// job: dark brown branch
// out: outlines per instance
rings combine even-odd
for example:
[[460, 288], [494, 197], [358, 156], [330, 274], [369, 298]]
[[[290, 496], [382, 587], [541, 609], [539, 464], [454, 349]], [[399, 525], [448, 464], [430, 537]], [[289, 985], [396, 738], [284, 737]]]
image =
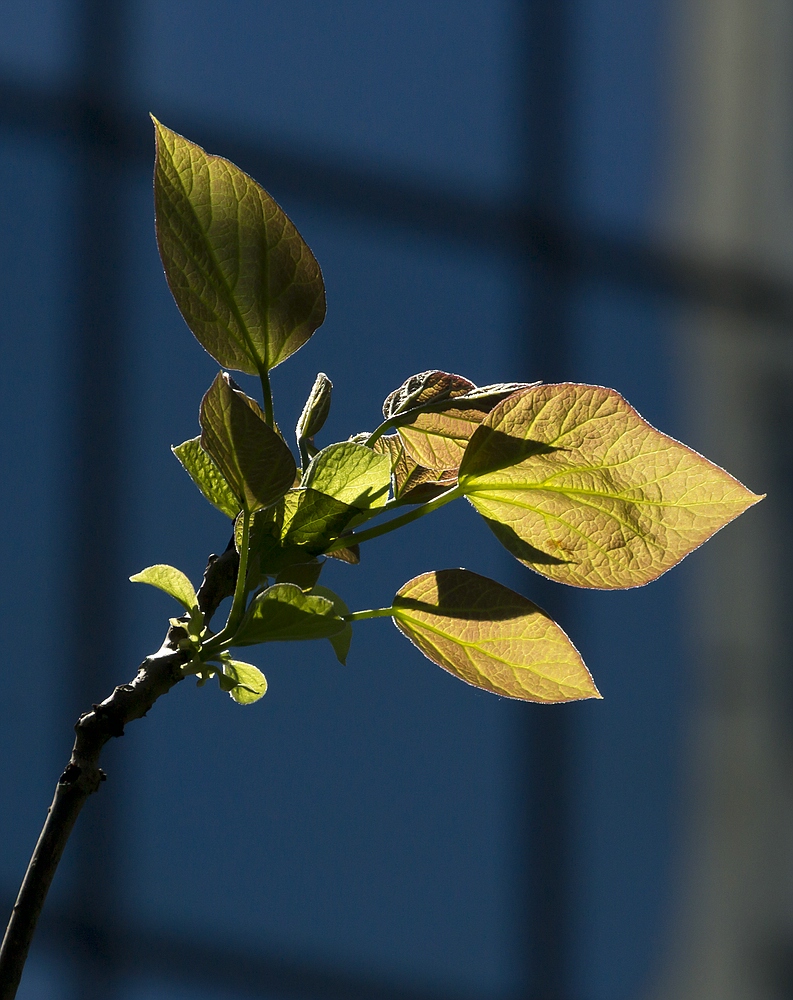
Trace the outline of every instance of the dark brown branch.
[[[177, 627], [172, 627], [159, 651], [145, 659], [132, 682], [118, 686], [108, 698], [80, 717], [75, 727], [76, 737], [70, 761], [57, 783], [54, 798], [27, 870], [0, 949], [0, 1000], [14, 1000], [21, 978], [36, 925], [62, 854], [78, 816], [88, 797], [98, 789], [105, 776], [98, 763], [102, 749], [111, 738], [121, 736], [128, 722], [145, 716], [156, 700], [183, 679], [182, 666], [190, 657], [189, 651], [179, 649], [176, 644], [186, 633]], [[237, 568], [237, 553], [231, 548], [219, 556], [211, 555], [197, 597], [207, 623], [223, 599], [233, 594]]]

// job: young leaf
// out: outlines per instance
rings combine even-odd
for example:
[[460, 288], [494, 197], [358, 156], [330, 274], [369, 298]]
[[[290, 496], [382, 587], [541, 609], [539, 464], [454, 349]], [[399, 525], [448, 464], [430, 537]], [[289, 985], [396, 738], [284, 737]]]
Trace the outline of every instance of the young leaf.
[[157, 239], [168, 283], [185, 321], [204, 348], [223, 366], [256, 375], [273, 368], [303, 345], [325, 318], [325, 294], [320, 268], [305, 242], [276, 202], [251, 178], [228, 160], [210, 154], [154, 120], [156, 134], [155, 209]]
[[[351, 644], [353, 631], [351, 622], [345, 622], [345, 628], [337, 634], [329, 637], [329, 641], [339, 662], [344, 666]], [[341, 618], [349, 613], [349, 609], [345, 602], [333, 591], [322, 586], [316, 586], [311, 593], [327, 598], [332, 601], [335, 613]]]
[[329, 557], [350, 565], [358, 565], [360, 562], [360, 547], [357, 543], [347, 547], [339, 548], [326, 554]]
[[543, 611], [529, 600], [496, 582], [464, 569], [451, 569], [422, 574], [404, 585], [394, 599], [392, 613], [396, 625], [428, 658], [467, 683], [503, 696], [536, 702], [561, 702], [600, 697], [592, 679], [578, 652], [560, 627]]
[[475, 387], [474, 383], [462, 376], [437, 370], [428, 370], [409, 377], [402, 385], [388, 395], [383, 405], [383, 414], [386, 419], [392, 418], [399, 414], [409, 412], [434, 402], [438, 402], [452, 397], [464, 395]]
[[284, 499], [284, 513], [281, 528], [281, 540], [284, 545], [304, 546], [314, 554], [321, 554], [327, 545], [340, 536], [350, 523], [359, 513], [359, 509], [334, 497], [310, 488], [300, 488], [288, 491]]
[[215, 463], [201, 446], [200, 437], [188, 440], [177, 446], [171, 447], [173, 452], [204, 496], [218, 509], [233, 520], [240, 511], [240, 503]]
[[608, 589], [640, 586], [654, 580], [759, 499], [732, 476], [697, 453], [653, 428], [614, 390], [596, 386], [559, 384], [539, 386], [514, 394], [494, 408], [471, 439], [459, 471], [459, 481], [472, 505], [485, 517], [501, 541], [521, 561], [543, 575], [574, 586]]
[[156, 564], [143, 570], [129, 578], [131, 582], [141, 582], [159, 588], [174, 598], [189, 612], [197, 608], [197, 597], [194, 589], [188, 577], [181, 571], [167, 564]]
[[325, 597], [306, 594], [295, 584], [282, 583], [271, 586], [253, 599], [233, 641], [235, 647], [273, 641], [289, 641], [327, 638], [343, 631], [347, 624], [335, 612], [333, 602]]
[[456, 483], [457, 473], [455, 469], [439, 471], [425, 468], [417, 463], [408, 453], [399, 434], [381, 436], [373, 444], [374, 450], [388, 455], [391, 461], [392, 471], [392, 485], [394, 497], [399, 503], [416, 504], [427, 502], [449, 489]]
[[202, 428], [201, 445], [214, 461], [238, 498], [249, 511], [272, 504], [283, 496], [294, 482], [296, 467], [292, 454], [280, 435], [265, 422], [255, 402], [233, 386], [228, 374], [220, 372], [203, 398], [200, 409], [200, 421]]
[[388, 397], [384, 406], [384, 415], [391, 418], [409, 454], [417, 464], [439, 473], [444, 470], [456, 470], [459, 466], [467, 444], [476, 429], [490, 410], [499, 402], [516, 391], [527, 388], [528, 383], [502, 383], [478, 388], [462, 377], [441, 372], [426, 372], [413, 377]]
[[318, 453], [305, 472], [302, 485], [323, 493], [360, 509], [383, 506], [387, 502], [391, 478], [391, 467], [389, 458], [361, 444], [348, 441], [331, 445]]
[[319, 451], [314, 444], [314, 436], [322, 429], [329, 413], [333, 386], [329, 378], [321, 371], [317, 376], [296, 427], [296, 439], [303, 464], [306, 468], [310, 460]]
[[244, 705], [251, 704], [262, 698], [266, 692], [268, 687], [266, 679], [262, 672], [254, 665], [225, 656], [222, 659], [222, 672], [218, 676], [222, 688], [227, 691], [232, 699], [239, 704]]

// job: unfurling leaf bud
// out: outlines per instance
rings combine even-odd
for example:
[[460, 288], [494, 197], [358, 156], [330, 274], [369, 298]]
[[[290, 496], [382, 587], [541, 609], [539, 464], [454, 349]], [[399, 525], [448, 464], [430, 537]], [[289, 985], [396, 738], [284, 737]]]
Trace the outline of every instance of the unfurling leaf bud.
[[297, 424], [296, 431], [297, 442], [304, 469], [317, 450], [313, 441], [314, 436], [322, 429], [329, 413], [333, 386], [331, 380], [321, 371], [317, 376]]

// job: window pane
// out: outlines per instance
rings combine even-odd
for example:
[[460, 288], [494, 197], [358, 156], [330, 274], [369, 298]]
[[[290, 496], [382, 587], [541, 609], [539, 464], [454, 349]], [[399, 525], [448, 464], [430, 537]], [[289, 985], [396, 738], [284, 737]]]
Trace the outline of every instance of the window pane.
[[72, 64], [74, 39], [72, 22], [75, 5], [56, 0], [4, 0], [2, 7], [2, 30], [0, 34], [0, 71], [5, 75], [17, 75], [40, 82], [49, 82], [64, 75]]
[[610, 0], [577, 0], [571, 6], [571, 67], [573, 94], [571, 141], [573, 161], [572, 200], [585, 219], [613, 230], [641, 231], [651, 223], [658, 211], [669, 165], [664, 92], [665, 5], [659, 0], [646, 0], [641, 4], [614, 3]]
[[9, 639], [0, 676], [0, 758], [6, 763], [0, 771], [0, 889], [5, 897], [15, 895], [70, 747], [70, 724], [59, 710], [66, 688], [64, 589], [64, 526], [68, 459], [64, 415], [65, 393], [64, 267], [67, 257], [66, 173], [60, 153], [42, 144], [0, 142], [0, 188], [3, 192], [3, 238], [0, 248], [0, 297], [3, 303], [3, 362], [0, 368], [0, 425], [3, 429], [3, 516], [0, 520], [0, 549], [3, 553], [3, 599], [0, 603], [0, 631]]
[[[572, 592], [571, 607], [576, 623], [576, 641], [596, 679], [604, 701], [572, 706], [575, 811], [572, 854], [577, 945], [573, 995], [584, 1000], [629, 1000], [641, 993], [662, 955], [675, 886], [680, 785], [682, 780], [682, 707], [690, 696], [690, 660], [684, 645], [684, 593], [697, 554], [647, 587], [615, 592]], [[571, 365], [574, 380], [615, 387], [659, 430], [689, 440], [681, 425], [673, 333], [678, 311], [674, 305], [637, 291], [591, 282], [572, 288], [569, 305], [575, 349]]]
[[513, 57], [509, 3], [505, 0], [441, 4], [388, 0], [375, 4], [352, 0], [330, 4], [317, 0], [301, 0], [288, 4], [239, 0], [222, 8], [206, 0], [191, 4], [189, 11], [175, 0], [141, 0], [135, 47], [133, 100], [143, 100], [173, 128], [183, 130], [183, 122], [197, 119], [244, 127], [252, 133], [323, 149], [413, 175], [432, 175], [450, 183], [502, 187], [513, 182]]

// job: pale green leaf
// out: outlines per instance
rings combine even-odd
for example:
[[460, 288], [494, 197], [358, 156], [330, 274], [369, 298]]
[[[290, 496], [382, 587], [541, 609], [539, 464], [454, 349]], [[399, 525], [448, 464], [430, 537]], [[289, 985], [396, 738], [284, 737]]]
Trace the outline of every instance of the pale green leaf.
[[654, 429], [614, 390], [596, 386], [559, 384], [530, 388], [510, 396], [493, 409], [472, 437], [459, 471], [459, 481], [473, 506], [485, 517], [502, 542], [521, 561], [543, 575], [574, 586], [608, 589], [638, 586], [655, 579], [759, 499], [732, 476], [686, 446]]
[[200, 421], [202, 428], [201, 445], [218, 466], [232, 490], [248, 510], [266, 507], [281, 498], [291, 486], [295, 478], [296, 466], [291, 452], [278, 433], [265, 422], [256, 403], [235, 387], [226, 373], [220, 372], [203, 398], [200, 409]]
[[194, 589], [188, 577], [181, 571], [167, 564], [155, 564], [128, 578], [133, 582], [145, 583], [160, 589], [174, 598], [189, 612], [197, 607], [197, 597]]
[[[255, 665], [225, 657], [222, 662], [223, 677], [226, 683], [221, 685], [228, 690], [230, 697], [239, 704], [244, 705], [252, 704], [262, 698], [267, 690], [267, 681], [262, 672]], [[233, 682], [233, 686], [228, 687], [229, 682]]]
[[240, 503], [215, 463], [205, 450], [201, 447], [200, 437], [188, 440], [177, 446], [172, 447], [173, 452], [204, 496], [216, 507], [233, 520], [240, 511]]
[[222, 366], [256, 374], [276, 366], [305, 343], [325, 318], [325, 293], [320, 269], [307, 245], [280, 207], [254, 180], [229, 161], [208, 153], [156, 121], [155, 209], [157, 238], [168, 283], [183, 317], [201, 344]]
[[311, 462], [304, 476], [303, 485], [361, 509], [383, 506], [387, 501], [390, 487], [391, 469], [389, 458], [364, 445], [348, 441], [334, 444], [320, 451]]
[[600, 697], [592, 679], [578, 652], [560, 627], [543, 611], [529, 600], [496, 582], [464, 569], [452, 569], [422, 574], [404, 585], [394, 599], [392, 613], [396, 625], [428, 658], [467, 683], [503, 696], [535, 702], [561, 702]]
[[321, 554], [328, 545], [342, 534], [349, 524], [359, 513], [359, 509], [335, 497], [323, 493], [316, 489], [300, 487], [289, 491], [284, 498], [284, 512], [281, 524], [281, 540], [284, 545], [295, 545], [303, 547], [315, 554]]
[[[329, 641], [333, 648], [337, 658], [342, 665], [346, 665], [346, 660], [351, 644], [353, 631], [351, 622], [345, 622], [345, 628], [337, 634], [329, 637]], [[315, 586], [312, 593], [329, 599], [333, 604], [335, 612], [340, 618], [349, 614], [349, 608], [340, 596], [328, 588], [321, 586]]]
[[304, 594], [300, 587], [290, 583], [278, 583], [268, 588], [253, 599], [233, 641], [235, 647], [273, 641], [289, 641], [327, 638], [344, 630], [346, 623], [335, 612], [333, 602], [325, 597]]
[[[341, 535], [352, 519], [359, 515], [359, 510], [314, 490], [300, 488], [288, 491], [282, 500], [271, 507], [256, 511], [252, 518], [250, 534], [249, 563], [257, 572], [273, 576], [297, 564], [310, 564], [314, 557], [322, 554], [327, 546]], [[241, 543], [242, 520], [239, 516], [235, 524], [235, 540], [238, 551]]]

